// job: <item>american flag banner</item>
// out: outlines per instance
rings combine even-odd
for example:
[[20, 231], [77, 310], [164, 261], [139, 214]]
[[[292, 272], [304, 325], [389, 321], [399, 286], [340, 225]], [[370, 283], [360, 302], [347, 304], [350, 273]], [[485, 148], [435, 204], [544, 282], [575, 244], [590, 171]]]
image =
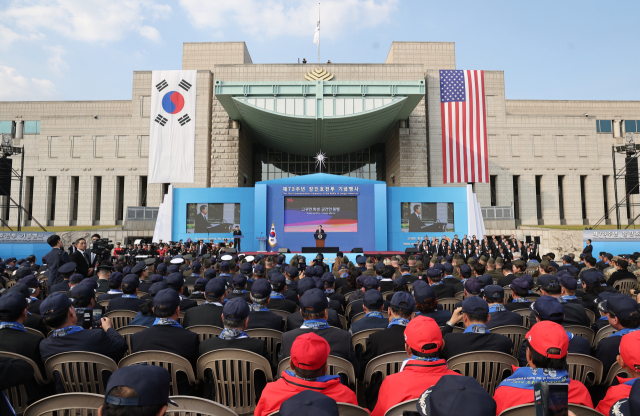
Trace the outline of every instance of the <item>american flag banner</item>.
[[480, 70], [440, 70], [440, 90], [442, 127], [443, 183], [489, 182], [486, 118], [484, 71]]

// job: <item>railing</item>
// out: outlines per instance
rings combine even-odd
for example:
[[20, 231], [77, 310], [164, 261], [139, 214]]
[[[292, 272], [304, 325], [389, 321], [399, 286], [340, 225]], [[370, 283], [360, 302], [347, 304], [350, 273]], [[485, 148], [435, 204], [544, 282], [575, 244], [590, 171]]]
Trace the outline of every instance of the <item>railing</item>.
[[512, 220], [514, 219], [512, 206], [493, 206], [489, 207], [481, 207], [482, 216], [484, 221], [501, 220]]
[[126, 221], [152, 221], [157, 219], [159, 207], [133, 207], [129, 206], [131, 207], [127, 207], [126, 214]]

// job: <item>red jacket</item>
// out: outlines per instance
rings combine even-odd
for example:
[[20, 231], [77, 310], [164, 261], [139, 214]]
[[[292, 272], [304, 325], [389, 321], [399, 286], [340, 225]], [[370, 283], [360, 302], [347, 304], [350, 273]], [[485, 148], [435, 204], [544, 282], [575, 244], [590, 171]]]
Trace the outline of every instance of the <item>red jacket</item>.
[[[495, 390], [494, 397], [497, 406], [496, 415], [498, 415], [505, 410], [512, 407], [520, 405], [534, 402], [534, 393], [533, 389], [524, 389], [508, 386], [500, 386]], [[583, 405], [592, 408], [593, 408], [591, 397], [586, 387], [581, 382], [571, 379], [569, 384], [568, 403]], [[518, 367], [512, 366], [515, 372]]]
[[596, 408], [596, 410], [605, 415], [609, 415], [611, 407], [619, 400], [624, 399], [629, 397], [632, 385], [627, 384], [623, 384], [637, 379], [617, 377], [620, 384], [609, 388], [604, 399], [601, 400]]
[[459, 373], [448, 370], [446, 360], [441, 359], [433, 362], [414, 360], [409, 360], [401, 372], [387, 376], [382, 383], [379, 392], [377, 403], [372, 413], [372, 416], [383, 416], [392, 407], [405, 401], [415, 399], [420, 397], [424, 391], [436, 384], [443, 375], [460, 375]]
[[338, 402], [353, 404], [358, 405], [355, 393], [346, 386], [341, 383], [339, 378], [332, 379], [325, 382], [311, 381], [304, 380], [290, 375], [285, 371], [280, 379], [274, 382], [268, 383], [263, 391], [254, 413], [254, 416], [266, 416], [273, 412], [278, 411], [282, 403], [289, 398], [302, 391], [310, 389], [324, 394]]

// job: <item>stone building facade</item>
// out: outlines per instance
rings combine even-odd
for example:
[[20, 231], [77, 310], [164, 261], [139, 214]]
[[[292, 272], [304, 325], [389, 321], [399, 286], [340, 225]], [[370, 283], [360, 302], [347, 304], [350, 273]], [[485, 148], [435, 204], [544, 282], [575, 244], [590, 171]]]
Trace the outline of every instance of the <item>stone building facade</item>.
[[[485, 71], [490, 183], [474, 185], [481, 206], [513, 206], [516, 222], [525, 225], [548, 224], [594, 224], [614, 202], [611, 145], [623, 145], [625, 132], [640, 130], [640, 101], [560, 101], [506, 100], [503, 71]], [[126, 206], [158, 206], [170, 184], [147, 184], [150, 112], [151, 71], [135, 71], [133, 75], [132, 96], [130, 100], [62, 102], [0, 102], [0, 131], [5, 132], [17, 129], [25, 133], [13, 143], [25, 149], [23, 206], [42, 225], [114, 225], [123, 223]], [[254, 64], [244, 42], [219, 43], [184, 43], [182, 69], [198, 71], [197, 87], [195, 184], [172, 184], [178, 187], [232, 187], [253, 186], [254, 181], [268, 179], [260, 170], [261, 152], [249, 130], [231, 118], [215, 94], [215, 82], [305, 81], [305, 74], [315, 68], [315, 64]], [[331, 73], [334, 81], [426, 81], [426, 94], [406, 120], [401, 120], [388, 130], [377, 149], [371, 148], [370, 172], [391, 186], [443, 186], [439, 69], [456, 69], [454, 44], [430, 42], [393, 42], [385, 63], [374, 64], [324, 64], [320, 66]], [[0, 217], [11, 225], [17, 223], [17, 210], [0, 211]], [[640, 213], [623, 210], [621, 214], [623, 221]], [[14, 181], [11, 196], [18, 201], [18, 186]], [[284, 155], [293, 159], [294, 150], [278, 149]], [[25, 225], [36, 225], [25, 215]], [[18, 157], [14, 156], [14, 168], [19, 162]]]

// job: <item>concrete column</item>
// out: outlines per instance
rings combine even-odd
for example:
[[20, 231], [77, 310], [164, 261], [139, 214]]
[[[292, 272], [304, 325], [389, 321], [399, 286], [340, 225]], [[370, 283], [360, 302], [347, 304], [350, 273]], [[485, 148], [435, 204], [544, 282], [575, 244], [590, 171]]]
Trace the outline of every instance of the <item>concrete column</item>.
[[618, 138], [622, 137], [620, 133], [621, 130], [620, 129], [621, 120], [617, 119], [615, 120], [613, 120], [613, 134], [614, 138]]

